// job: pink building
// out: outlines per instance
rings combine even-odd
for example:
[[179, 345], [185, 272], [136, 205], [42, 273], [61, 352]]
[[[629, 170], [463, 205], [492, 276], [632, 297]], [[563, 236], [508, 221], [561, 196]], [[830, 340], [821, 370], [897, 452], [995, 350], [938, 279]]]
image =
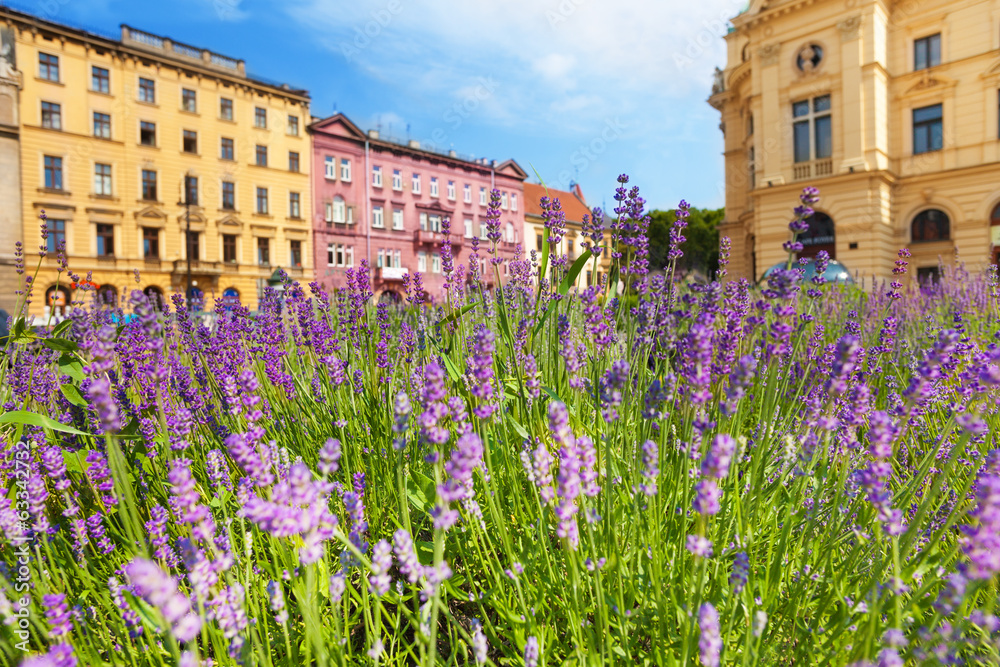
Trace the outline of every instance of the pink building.
[[513, 159], [500, 164], [491, 161], [460, 159], [454, 151], [443, 154], [422, 149], [414, 140], [405, 145], [379, 138], [377, 130], [366, 134], [341, 113], [312, 123], [314, 228], [316, 280], [327, 290], [344, 286], [346, 270], [369, 259], [376, 298], [401, 298], [404, 275], [420, 272], [425, 290], [435, 301], [441, 299], [444, 280], [440, 253], [441, 223], [446, 218], [451, 219], [451, 237], [455, 265], [466, 264], [473, 236], [480, 237], [480, 255], [486, 258], [485, 219], [491, 188], [501, 191], [501, 231], [504, 237], [498, 248], [504, 258], [513, 258], [516, 245], [523, 245], [524, 209], [523, 183], [527, 175]]

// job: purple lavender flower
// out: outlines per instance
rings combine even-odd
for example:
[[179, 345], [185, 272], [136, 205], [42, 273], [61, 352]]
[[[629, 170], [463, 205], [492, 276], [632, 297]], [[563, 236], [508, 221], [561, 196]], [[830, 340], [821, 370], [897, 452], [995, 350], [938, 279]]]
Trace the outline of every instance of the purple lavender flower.
[[273, 580], [267, 584], [267, 589], [270, 601], [271, 610], [275, 613], [275, 622], [282, 625], [286, 623], [289, 617], [282, 588], [281, 583]]
[[524, 649], [524, 663], [525, 667], [538, 667], [539, 661], [539, 644], [537, 638], [534, 636], [528, 636]]
[[70, 615], [65, 600], [65, 594], [49, 594], [43, 596], [42, 601], [45, 611], [46, 618], [50, 626], [49, 637], [55, 639], [69, 635], [72, 630], [72, 624]]
[[412, 584], [416, 584], [422, 575], [423, 571], [415, 551], [413, 542], [409, 532], [404, 529], [400, 528], [395, 533], [393, 537], [393, 548], [400, 572]]
[[700, 514], [707, 516], [717, 514], [720, 510], [720, 502], [722, 493], [715, 481], [712, 479], [703, 479], [695, 485], [695, 498], [693, 504], [694, 510]]
[[318, 468], [321, 474], [327, 477], [336, 473], [339, 468], [339, 462], [341, 457], [342, 449], [340, 440], [335, 438], [329, 438], [320, 449], [319, 454], [319, 461]]
[[474, 659], [476, 664], [486, 664], [488, 657], [488, 652], [489, 648], [487, 640], [483, 631], [481, 622], [477, 619], [472, 619], [472, 639], [471, 644], [473, 651]]
[[696, 557], [705, 558], [711, 558], [713, 553], [713, 546], [712, 542], [703, 536], [697, 535], [688, 535], [686, 538], [685, 549]]
[[735, 556], [730, 577], [730, 583], [733, 587], [733, 591], [734, 595], [739, 595], [745, 587], [748, 580], [749, 568], [749, 557], [745, 551], [740, 551]]
[[698, 621], [700, 633], [699, 644], [700, 662], [706, 667], [719, 667], [721, 651], [723, 647], [720, 632], [719, 616], [714, 606], [708, 602], [704, 602], [699, 609]]
[[201, 619], [191, 611], [190, 600], [179, 592], [176, 580], [153, 562], [139, 558], [126, 566], [126, 572], [135, 592], [160, 611], [171, 626], [174, 637], [180, 642], [192, 641], [201, 629]]
[[655, 496], [657, 492], [657, 481], [659, 474], [659, 469], [658, 465], [659, 457], [657, 444], [651, 440], [646, 440], [642, 447], [642, 468], [641, 475], [644, 481], [638, 485], [638, 490], [646, 496]]
[[964, 528], [965, 536], [961, 541], [964, 553], [970, 562], [967, 568], [967, 577], [978, 580], [989, 580], [1000, 571], [1000, 474], [988, 473], [983, 475], [977, 480], [976, 491], [977, 506], [970, 516], [977, 522]]
[[371, 562], [371, 574], [369, 578], [369, 589], [375, 596], [383, 596], [388, 593], [391, 585], [391, 578], [389, 575], [389, 571], [392, 565], [392, 547], [389, 542], [383, 539], [377, 542], [373, 550], [373, 554]]
[[737, 441], [731, 436], [727, 434], [718, 434], [714, 439], [704, 460], [701, 467], [701, 474], [705, 477], [715, 479], [724, 479], [728, 474], [737, 445]]

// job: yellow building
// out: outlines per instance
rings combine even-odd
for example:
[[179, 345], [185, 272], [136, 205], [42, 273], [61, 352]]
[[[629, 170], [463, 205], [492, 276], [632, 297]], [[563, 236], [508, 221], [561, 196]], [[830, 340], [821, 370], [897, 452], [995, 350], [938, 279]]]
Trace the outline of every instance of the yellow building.
[[[583, 232], [583, 216], [593, 215], [578, 184], [572, 184], [572, 191], [562, 191], [531, 183], [524, 183], [525, 212], [525, 227], [523, 233], [526, 254], [534, 249], [540, 257], [544, 238], [547, 233], [545, 229], [541, 199], [546, 196], [552, 199], [559, 199], [561, 209], [565, 215], [566, 233], [556, 248], [551, 251], [554, 255], [565, 255], [573, 262], [584, 250], [581, 244], [588, 241]], [[605, 248], [595, 275], [593, 264], [589, 262], [577, 278], [576, 287], [581, 289], [599, 282], [601, 274], [607, 272], [610, 266], [610, 253], [607, 248], [610, 243], [609, 233], [605, 232]]]
[[709, 103], [721, 112], [725, 139], [726, 217], [720, 233], [733, 239], [731, 275], [758, 276], [785, 256], [780, 245], [789, 238], [787, 225], [801, 187], [812, 184], [822, 191], [817, 217], [806, 243], [807, 256], [823, 249], [860, 276], [888, 277], [898, 248], [909, 247], [915, 272], [924, 278], [935, 274], [939, 255], [949, 262], [956, 249], [969, 267], [995, 261], [1000, 235], [1000, 0], [933, 0], [898, 2], [890, 0], [752, 0], [748, 9], [734, 19], [727, 38], [728, 60], [725, 70], [718, 72]]
[[[30, 251], [38, 245], [40, 211], [48, 215], [49, 251], [35, 288], [33, 315], [82, 297], [64, 286], [55, 292], [57, 244], [66, 243], [70, 270], [82, 276], [90, 270], [102, 299], [123, 298], [135, 287], [134, 269], [140, 270], [140, 288], [159, 295], [184, 294], [189, 280], [195, 300], [212, 310], [214, 298], [236, 297], [253, 310], [263, 286], [278, 266], [286, 269], [295, 279], [312, 278], [312, 252], [310, 236], [310, 146], [305, 127], [310, 118], [308, 93], [247, 77], [244, 62], [124, 26], [117, 41], [0, 7], [0, 29], [15, 45], [16, 57], [7, 60], [18, 69], [23, 236]], [[0, 86], [0, 117], [4, 107]]]

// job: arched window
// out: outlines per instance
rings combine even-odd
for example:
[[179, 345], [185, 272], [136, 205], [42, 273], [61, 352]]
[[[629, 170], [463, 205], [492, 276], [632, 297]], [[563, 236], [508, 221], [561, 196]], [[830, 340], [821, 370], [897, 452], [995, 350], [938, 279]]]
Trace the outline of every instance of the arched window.
[[800, 254], [801, 257], [813, 257], [822, 250], [826, 251], [832, 260], [836, 258], [836, 246], [835, 227], [833, 219], [825, 213], [816, 211], [808, 220], [809, 229], [798, 237], [798, 241], [803, 244], [803, 250]]
[[162, 310], [165, 304], [164, 299], [163, 292], [159, 287], [153, 286], [148, 286], [142, 290], [155, 310]]
[[238, 290], [230, 286], [223, 291], [222, 301], [224, 310], [228, 312], [240, 304], [240, 298]]
[[742, 62], [747, 62], [750, 58], [750, 44], [748, 43], [743, 46], [741, 54]]
[[50, 314], [54, 317], [63, 317], [67, 314], [70, 303], [70, 297], [69, 292], [64, 286], [52, 286], [46, 292], [46, 297], [45, 302]]
[[938, 209], [929, 209], [919, 213], [914, 219], [911, 225], [911, 235], [913, 243], [926, 242], [945, 241], [950, 239], [950, 219], [946, 213]]
[[991, 226], [1000, 226], [1000, 204], [998, 204], [993, 210], [990, 217], [990, 222]]
[[99, 287], [96, 293], [97, 305], [100, 307], [108, 307], [113, 308], [117, 307], [117, 291], [112, 285], [104, 285]]

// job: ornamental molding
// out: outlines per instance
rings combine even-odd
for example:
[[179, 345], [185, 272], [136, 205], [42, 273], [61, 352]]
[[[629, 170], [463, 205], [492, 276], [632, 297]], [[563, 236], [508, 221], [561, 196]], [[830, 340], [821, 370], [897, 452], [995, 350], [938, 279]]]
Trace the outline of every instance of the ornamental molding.
[[761, 65], [764, 67], [772, 66], [777, 64], [779, 59], [781, 46], [778, 42], [773, 43], [762, 46], [758, 51], [758, 56], [761, 61]]
[[849, 41], [859, 38], [860, 30], [862, 23], [862, 19], [861, 15], [854, 15], [837, 23], [837, 27], [841, 34], [842, 41]]

